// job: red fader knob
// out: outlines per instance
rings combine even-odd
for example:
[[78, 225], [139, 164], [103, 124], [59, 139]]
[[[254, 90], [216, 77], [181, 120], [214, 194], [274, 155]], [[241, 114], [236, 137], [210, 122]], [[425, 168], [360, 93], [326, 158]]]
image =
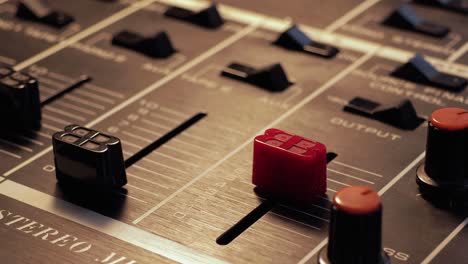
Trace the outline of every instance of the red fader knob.
[[326, 146], [318, 142], [272, 128], [265, 131], [265, 133], [256, 137], [254, 141], [253, 168], [253, 177], [252, 182], [257, 186], [260, 191], [272, 196], [292, 201], [297, 201], [304, 202], [313, 200], [318, 195], [323, 195], [326, 191], [326, 166], [327, 162], [326, 153]]

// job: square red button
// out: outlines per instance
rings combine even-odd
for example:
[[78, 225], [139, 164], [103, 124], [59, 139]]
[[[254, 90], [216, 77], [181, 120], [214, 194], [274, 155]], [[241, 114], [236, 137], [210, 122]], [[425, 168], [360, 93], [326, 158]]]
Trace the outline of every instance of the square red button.
[[326, 152], [326, 146], [321, 143], [277, 129], [272, 128], [265, 131], [265, 133], [256, 137], [254, 141], [253, 170], [253, 175], [252, 182], [263, 192], [269, 195], [283, 199], [303, 202], [310, 201], [326, 192], [326, 167], [327, 163]]

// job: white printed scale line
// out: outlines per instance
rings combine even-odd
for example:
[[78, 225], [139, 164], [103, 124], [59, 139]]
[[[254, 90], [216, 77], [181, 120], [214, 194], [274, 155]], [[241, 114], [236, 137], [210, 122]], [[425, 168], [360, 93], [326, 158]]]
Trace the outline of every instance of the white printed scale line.
[[327, 32], [332, 32], [338, 29], [342, 26], [346, 24], [350, 21], [364, 12], [377, 3], [381, 1], [379, 0], [368, 0], [359, 4], [339, 18], [325, 28], [326, 33]]
[[455, 237], [459, 234], [468, 223], [468, 218], [464, 218], [466, 219], [456, 227], [439, 245], [420, 263], [423, 264], [429, 264], [453, 239]]
[[447, 60], [449, 62], [453, 62], [455, 61], [468, 52], [468, 42], [461, 47], [449, 56]]

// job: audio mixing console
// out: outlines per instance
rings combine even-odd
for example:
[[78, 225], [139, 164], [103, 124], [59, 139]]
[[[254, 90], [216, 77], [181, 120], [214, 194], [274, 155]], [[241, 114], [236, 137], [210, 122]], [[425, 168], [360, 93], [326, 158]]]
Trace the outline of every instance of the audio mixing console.
[[78, 1], [0, 0], [0, 198], [0, 263], [96, 263], [119, 264], [154, 263], [272, 263], [367, 264], [394, 263], [467, 264], [468, 226], [467, 199], [468, 179], [468, 29], [468, 3], [463, 0], [329, 0], [257, 1], [221, 0], [216, 3], [200, 0], [84, 0]]

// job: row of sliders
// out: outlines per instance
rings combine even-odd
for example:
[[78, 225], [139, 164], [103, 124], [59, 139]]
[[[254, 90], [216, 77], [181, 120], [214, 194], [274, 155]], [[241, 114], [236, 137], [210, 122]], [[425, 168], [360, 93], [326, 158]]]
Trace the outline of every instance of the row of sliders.
[[[7, 67], [0, 67], [0, 89], [1, 99], [0, 114], [6, 117], [10, 117], [1, 129], [1, 133], [17, 133], [23, 131], [39, 129], [41, 120], [41, 105], [39, 94], [40, 87], [36, 79], [26, 74], [15, 71]], [[417, 114], [410, 101], [406, 100], [395, 102], [377, 102], [358, 96], [349, 101], [343, 110], [382, 122], [403, 129], [412, 130], [418, 127], [423, 121]], [[456, 92], [463, 91], [466, 85], [466, 79], [438, 71], [421, 56], [417, 55], [409, 61], [393, 71], [392, 76], [422, 84]], [[238, 63], [232, 63], [221, 72], [222, 76], [246, 83], [273, 92], [280, 92], [292, 85], [282, 67], [279, 63], [257, 69], [247, 65]], [[157, 54], [165, 54], [172, 50], [172, 46], [166, 46], [167, 49], [157, 49]], [[297, 28], [294, 27], [282, 34], [279, 39], [284, 39], [284, 34], [289, 35], [289, 31], [297, 32]], [[167, 39], [166, 34], [158, 34], [157, 39]], [[129, 33], [125, 38], [133, 38]]]
[[[420, 84], [434, 87], [452, 92], [459, 92], [463, 91], [467, 83], [466, 79], [439, 71], [420, 54], [417, 54], [406, 63], [398, 67], [391, 72], [391, 76], [404, 80]], [[294, 83], [288, 80], [286, 73], [280, 63], [277, 63], [259, 68], [236, 62], [230, 64], [222, 71], [221, 75], [226, 77], [245, 82], [272, 92], [280, 92], [285, 90]], [[278, 40], [288, 38], [288, 43], [291, 43], [285, 48], [294, 47], [303, 47], [299, 50], [310, 53], [312, 44], [306, 44], [303, 38], [309, 38], [295, 26], [293, 26], [281, 35], [275, 43], [279, 43]], [[328, 50], [329, 54], [336, 54], [338, 50], [330, 46], [325, 45], [322, 50]], [[314, 55], [324, 56], [325, 53], [315, 51]], [[323, 45], [316, 43], [313, 45]]]
[[[124, 30], [116, 34], [111, 41], [113, 45], [120, 46], [146, 55], [155, 58], [167, 58], [177, 51], [174, 47], [167, 32], [163, 31], [158, 32], [151, 36], [144, 36], [136, 32]], [[392, 76], [457, 92], [461, 90], [466, 85], [466, 81], [462, 78], [441, 74], [419, 55], [408, 62], [407, 67], [396, 69]], [[332, 58], [339, 52], [337, 48], [320, 42], [314, 41], [297, 27], [293, 25], [279, 36], [273, 44], [286, 49], [327, 58]], [[406, 4], [396, 9], [381, 24], [436, 36], [447, 35], [449, 29], [426, 20], [417, 14], [410, 5]], [[164, 16], [187, 22], [210, 29], [216, 29], [224, 25], [224, 20], [218, 11], [217, 6], [214, 4], [197, 12], [177, 7], [170, 7], [165, 11]], [[74, 21], [70, 16], [62, 12], [51, 9], [40, 0], [23, 0], [18, 4], [17, 16], [26, 19], [59, 25], [65, 25], [64, 21]], [[250, 75], [260, 72], [272, 71], [272, 75], [278, 72], [279, 63], [258, 69], [239, 63], [231, 63], [223, 72], [226, 76], [239, 78], [262, 87], [268, 86], [257, 80], [251, 80]], [[416, 3], [455, 8], [459, 5], [457, 1], [434, 1], [420, 0]], [[290, 84], [284, 76], [279, 85], [266, 87], [273, 91], [281, 91], [287, 88]]]
[[[451, 31], [448, 27], [429, 21], [414, 11], [410, 4], [403, 4], [391, 13], [382, 23], [384, 25], [424, 34], [439, 38], [444, 37]], [[74, 17], [60, 10], [51, 9], [43, 0], [21, 0], [18, 4], [18, 8], [16, 14], [18, 18], [37, 22], [57, 28], [62, 28], [75, 21]], [[216, 6], [213, 5], [208, 8], [199, 12], [195, 12], [185, 9], [175, 7], [171, 8], [165, 12], [166, 16], [187, 21], [207, 28], [216, 28], [223, 24], [223, 20], [216, 10]], [[414, 3], [424, 5], [437, 7], [458, 12], [464, 14], [468, 14], [468, 8], [462, 1], [454, 0], [415, 0]]]
[[[153, 58], [166, 58], [178, 51], [173, 46], [168, 34], [164, 31], [158, 32], [152, 36], [143, 36], [138, 33], [124, 30], [113, 36], [112, 41], [113, 45], [119, 46], [138, 52]], [[218, 12], [216, 5], [213, 5], [198, 12], [194, 12], [190, 10], [174, 7], [169, 8], [164, 14], [168, 17], [184, 21], [209, 29], [214, 29], [218, 28], [224, 24], [224, 20]]]
[[[5, 101], [0, 109], [0, 113], [4, 116], [20, 116], [19, 120], [12, 120], [2, 127], [2, 132], [27, 130], [39, 128], [41, 105], [37, 96], [39, 92], [37, 81], [23, 73], [9, 73], [13, 70], [7, 68], [0, 68], [0, 93], [6, 96], [1, 99]], [[402, 129], [412, 130], [418, 127], [422, 121], [415, 111], [410, 101], [406, 100], [398, 102], [375, 102], [367, 98], [357, 97], [350, 101], [344, 110], [383, 122]], [[280, 63], [275, 63], [261, 67], [255, 67], [241, 62], [231, 62], [219, 73], [224, 77], [247, 83], [271, 92], [281, 92], [293, 85]], [[434, 67], [421, 55], [417, 54], [406, 63], [398, 67], [390, 74], [394, 77], [416, 83], [446, 90], [454, 93], [463, 91], [467, 83], [466, 79], [441, 72]], [[157, 59], [169, 57], [177, 51], [171, 41], [167, 32], [161, 31], [152, 36], [143, 36], [137, 32], [124, 30], [114, 35], [112, 39], [113, 45], [131, 50]], [[329, 59], [334, 57], [340, 51], [336, 47], [313, 40], [297, 26], [293, 25], [279, 36], [272, 44], [278, 47], [297, 52]], [[18, 3], [17, 15], [21, 18], [59, 25], [64, 25], [66, 21], [72, 21], [69, 15], [57, 10], [52, 10], [40, 0], [23, 0]], [[197, 12], [176, 7], [170, 7], [165, 12], [165, 16], [215, 30], [224, 24], [224, 20], [218, 11], [216, 4]], [[389, 19], [393, 16], [406, 17], [412, 21], [424, 21], [415, 17], [411, 8], [405, 5], [397, 10], [385, 21], [395, 21], [399, 19]], [[15, 79], [17, 75], [25, 76], [22, 81]], [[23, 85], [24, 78], [31, 84]], [[24, 113], [34, 113], [27, 118]]]
[[[277, 129], [271, 128], [255, 138], [253, 144], [253, 160], [252, 181], [258, 190], [257, 194], [275, 201], [283, 201], [294, 206], [307, 204], [326, 194], [326, 179], [327, 153], [326, 146], [322, 143]], [[355, 264], [370, 263], [381, 264], [390, 263], [389, 259], [383, 251], [381, 233], [382, 207], [379, 196], [376, 192], [365, 186], [351, 186], [338, 191], [333, 200], [328, 245], [319, 255], [318, 264]], [[102, 194], [122, 187], [127, 183], [125, 170], [126, 166], [122, 153], [121, 143], [118, 138], [76, 125], [71, 125], [53, 135], [53, 146], [56, 175], [59, 184], [70, 186], [74, 189], [97, 190]], [[426, 161], [418, 170], [416, 180], [423, 192], [429, 191], [440, 197], [465, 201], [468, 193], [468, 111], [460, 108], [442, 108], [432, 113], [429, 123], [427, 140]]]
[[[41, 23], [52, 27], [59, 28], [59, 29], [64, 27], [75, 21], [74, 17], [60, 10], [52, 9], [44, 0], [23, 0], [19, 1], [16, 13], [16, 17], [25, 20]], [[208, 28], [216, 28], [222, 25], [224, 22], [222, 18], [217, 11], [216, 6], [214, 5], [199, 12], [195, 12], [188, 10], [175, 7], [169, 8], [165, 13], [166, 16], [182, 20]]]
[[[406, 64], [392, 72], [392, 76], [406, 80], [455, 92], [463, 90], [466, 85], [466, 79], [442, 73], [438, 71], [420, 55], [417, 55]], [[257, 68], [238, 62], [233, 62], [227, 66], [222, 75], [247, 82], [271, 91], [283, 91], [292, 84], [288, 79], [279, 62], [265, 67]], [[149, 36], [144, 36], [137, 32], [122, 30], [113, 36], [111, 44], [121, 47], [155, 58], [166, 58], [177, 52], [167, 32], [161, 31]], [[332, 58], [340, 51], [336, 47], [313, 40], [297, 26], [293, 25], [279, 36], [272, 44], [285, 49], [326, 58]], [[417, 14], [409, 4], [403, 4], [382, 21], [384, 25], [440, 37], [447, 35], [450, 31], [448, 28], [429, 21]], [[63, 12], [51, 9], [42, 0], [23, 0], [18, 3], [17, 16], [23, 19], [33, 20], [61, 27], [73, 21], [72, 17]], [[208, 7], [197, 12], [177, 7], [170, 7], [164, 12], [164, 16], [210, 29], [219, 29], [225, 22], [218, 10], [215, 3]], [[418, 0], [414, 3], [440, 7], [455, 10], [460, 9], [466, 13], [466, 7], [458, 1]]]

